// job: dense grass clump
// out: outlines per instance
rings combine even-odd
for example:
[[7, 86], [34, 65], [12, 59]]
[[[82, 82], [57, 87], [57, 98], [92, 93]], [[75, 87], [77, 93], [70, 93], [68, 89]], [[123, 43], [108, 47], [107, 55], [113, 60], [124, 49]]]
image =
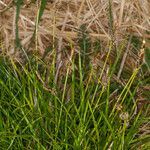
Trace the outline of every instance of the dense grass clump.
[[[150, 149], [150, 117], [149, 105], [150, 91], [150, 50], [145, 40], [142, 41], [135, 32], [141, 33], [138, 29], [146, 30], [146, 28], [141, 26], [137, 26], [137, 21], [141, 19], [140, 23], [144, 25], [148, 13], [144, 14], [141, 9], [148, 10], [147, 4], [139, 8], [135, 1], [126, 5], [123, 0], [119, 5], [111, 0], [105, 2], [95, 1], [92, 4], [90, 1], [72, 2], [66, 3], [66, 1], [49, 1], [45, 0], [39, 1], [36, 0], [30, 1], [17, 0], [8, 2], [1, 2], [2, 8], [0, 17], [2, 21], [8, 24], [0, 24], [0, 150], [63, 150], [133, 150], [138, 149], [146, 150]], [[121, 33], [128, 31], [130, 18], [133, 26], [133, 19], [135, 19], [134, 32]], [[134, 12], [129, 18], [126, 10], [130, 10], [131, 7]], [[143, 37], [144, 40], [149, 34], [146, 33]], [[119, 16], [118, 21], [113, 18]], [[121, 28], [116, 30], [117, 26]], [[139, 14], [139, 18], [136, 14], [135, 13]]]
[[[134, 99], [136, 94], [136, 91], [141, 84], [141, 80], [136, 80], [139, 71], [137, 68], [135, 71], [127, 82], [125, 86], [119, 86], [110, 78], [108, 78], [107, 84], [103, 84], [101, 79], [96, 83], [89, 77], [85, 84], [83, 77], [83, 71], [81, 57], [79, 54], [75, 60], [79, 62], [76, 70], [74, 60], [72, 63], [72, 72], [70, 76], [68, 69], [63, 82], [63, 88], [60, 90], [54, 83], [54, 76], [51, 70], [49, 82], [46, 86], [44, 79], [44, 71], [40, 72], [38, 63], [36, 61], [33, 65], [30, 61], [24, 65], [20, 64], [15, 64], [12, 59], [6, 60], [8, 59], [1, 58], [0, 69], [0, 130], [0, 145], [1, 149], [135, 149], [136, 146], [145, 149], [147, 149], [149, 145], [149, 135], [141, 133], [143, 128], [147, 129], [147, 125], [149, 120], [148, 113], [149, 106], [137, 108], [137, 103]], [[144, 82], [149, 82], [148, 79]]]

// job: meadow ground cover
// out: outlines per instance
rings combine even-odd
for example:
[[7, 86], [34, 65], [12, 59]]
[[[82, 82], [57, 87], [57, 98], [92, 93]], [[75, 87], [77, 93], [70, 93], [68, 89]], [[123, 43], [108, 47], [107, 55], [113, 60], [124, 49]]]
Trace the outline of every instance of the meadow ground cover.
[[15, 0], [4, 0], [0, 2], [0, 149], [4, 150], [8, 149], [19, 150], [25, 149], [29, 150], [36, 149], [42, 150], [53, 149], [80, 149], [124, 150], [129, 149], [133, 150], [138, 149], [146, 150], [150, 149], [150, 84], [150, 26], [149, 22], [150, 18], [149, 11], [150, 2], [147, 0], [128, 1], [98, 0], [74, 0], [70, 1], [62, 0], [51, 1], [47, 0], [35, 0], [31, 1]]

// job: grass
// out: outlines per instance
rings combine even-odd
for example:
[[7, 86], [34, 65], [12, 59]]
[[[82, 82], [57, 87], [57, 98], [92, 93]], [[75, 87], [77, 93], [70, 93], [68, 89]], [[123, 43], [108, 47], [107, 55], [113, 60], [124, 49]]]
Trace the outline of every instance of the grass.
[[[32, 40], [35, 42], [35, 48], [36, 52], [33, 54], [28, 54], [21, 44], [19, 34], [18, 22], [22, 1], [16, 1], [16, 17], [15, 24], [16, 28], [15, 35], [16, 41], [15, 45], [16, 51], [20, 51], [24, 58], [22, 62], [2, 53], [0, 57], [0, 145], [0, 149], [5, 150], [20, 150], [25, 149], [30, 150], [43, 150], [52, 149], [57, 150], [66, 149], [89, 150], [94, 149], [101, 150], [133, 150], [137, 149], [148, 150], [150, 147], [149, 120], [150, 122], [149, 96], [150, 98], [149, 89], [150, 80], [149, 73], [149, 53], [147, 50], [144, 57], [145, 63], [139, 61], [133, 72], [120, 67], [122, 63], [124, 67], [123, 56], [125, 59], [124, 50], [127, 42], [138, 49], [142, 45], [135, 37], [130, 40], [128, 37], [122, 44], [117, 47], [114, 42], [115, 42], [111, 1], [109, 1], [109, 28], [111, 36], [111, 40], [107, 45], [107, 51], [103, 51], [101, 41], [92, 43], [91, 37], [86, 30], [86, 25], [81, 26], [81, 31], [79, 35], [78, 42], [79, 52], [75, 53], [74, 46], [70, 42], [69, 47], [71, 53], [69, 57], [69, 61], [65, 67], [65, 72], [56, 65], [58, 60], [55, 44], [46, 50], [42, 58], [38, 54], [37, 40], [38, 26], [42, 17], [47, 0], [43, 0], [38, 11]], [[47, 61], [46, 56], [50, 53], [52, 60]], [[104, 54], [104, 58], [98, 57], [98, 53]], [[111, 57], [116, 53], [116, 59], [112, 61]], [[95, 58], [91, 61], [91, 56]], [[67, 50], [64, 48], [64, 54]]]
[[[40, 73], [39, 66], [39, 61], [33, 64], [29, 62], [24, 65], [20, 64], [15, 64], [12, 59], [1, 58], [0, 69], [1, 67], [0, 74], [0, 107], [1, 122], [0, 133], [1, 134], [0, 145], [1, 149], [133, 149], [137, 146], [143, 149], [147, 149], [150, 136], [146, 134], [140, 134], [140, 129], [144, 125], [149, 123], [148, 111], [149, 106], [140, 109], [134, 115], [134, 110], [136, 109], [136, 105], [133, 101], [133, 97], [135, 97], [136, 90], [140, 85], [142, 81], [140, 79], [136, 80], [139, 69], [135, 70], [124, 87], [115, 88], [113, 78], [109, 78], [106, 85], [102, 85], [102, 79], [97, 83], [89, 77], [88, 80], [88, 84], [85, 84], [84, 75], [82, 66], [81, 54], [79, 54], [75, 60], [79, 62], [76, 70], [74, 60], [73, 58], [72, 65], [72, 72], [69, 76], [69, 69], [67, 70], [66, 75], [63, 80], [63, 87], [60, 91], [55, 84], [54, 86], [54, 76], [51, 70], [48, 88], [44, 83], [44, 70]], [[113, 92], [117, 91], [117, 97], [113, 96]], [[54, 93], [51, 91], [53, 90], [57, 91]]]

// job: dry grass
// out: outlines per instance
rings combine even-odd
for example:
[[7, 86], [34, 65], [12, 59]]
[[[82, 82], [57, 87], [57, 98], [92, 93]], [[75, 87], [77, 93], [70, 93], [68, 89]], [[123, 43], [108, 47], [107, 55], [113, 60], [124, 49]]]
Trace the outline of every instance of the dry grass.
[[[125, 62], [126, 62], [128, 68], [133, 70], [136, 66], [137, 62], [135, 62], [138, 58], [139, 49], [133, 50], [131, 43], [127, 43], [127, 38], [131, 35], [137, 37], [140, 41], [145, 38], [146, 40], [150, 38], [149, 31], [150, 33], [150, 2], [147, 0], [142, 1], [142, 0], [125, 1], [115, 0], [111, 1], [112, 15], [112, 23], [110, 26], [109, 7], [109, 1], [105, 0], [62, 0], [48, 0], [44, 13], [36, 31], [36, 38], [32, 39], [35, 30], [38, 13], [40, 6], [40, 2], [39, 0], [34, 3], [30, 0], [25, 0], [20, 12], [18, 25], [19, 29], [19, 37], [21, 41], [22, 46], [28, 51], [38, 51], [39, 55], [43, 55], [47, 47], [51, 46], [56, 49], [58, 57], [59, 62], [63, 60], [62, 52], [65, 47], [68, 51], [69, 56], [70, 54], [70, 45], [75, 48], [74, 52], [79, 52], [78, 41], [80, 33], [82, 32], [81, 28], [84, 24], [86, 28], [84, 31], [87, 32], [92, 42], [97, 41], [101, 42], [103, 54], [108, 50], [107, 46], [111, 39], [118, 48], [123, 45], [124, 53], [123, 60], [121, 68], [123, 67]], [[13, 55], [19, 52], [15, 51], [16, 27], [16, 8], [12, 0], [0, 0], [0, 22], [1, 44], [1, 51], [7, 54]], [[116, 55], [115, 51], [110, 55], [114, 61]], [[149, 46], [149, 42], [145, 44]], [[93, 50], [91, 47], [91, 53]]]
[[[37, 25], [36, 22], [40, 6], [40, 1], [38, 0], [34, 2], [30, 0], [25, 0], [21, 8], [18, 25], [19, 31], [19, 38], [24, 49], [28, 52], [38, 53], [41, 58], [44, 54], [46, 48], [51, 47], [55, 50], [57, 56], [56, 63], [56, 81], [58, 74], [66, 74], [66, 66], [68, 66], [73, 54], [71, 54], [80, 52], [79, 41], [82, 32], [86, 32], [92, 44], [97, 41], [101, 44], [101, 49], [98, 49], [95, 53], [95, 47], [91, 45], [89, 52], [91, 54], [90, 59], [93, 65], [93, 68], [102, 68], [107, 54], [109, 44], [111, 40], [118, 50], [122, 51], [121, 55], [122, 59], [120, 63], [117, 75], [117, 79], [119, 80], [124, 68], [132, 74], [132, 73], [139, 63], [142, 55], [140, 53], [140, 48], [143, 45], [138, 43], [144, 39], [149, 40], [150, 36], [149, 34], [150, 30], [150, 2], [147, 0], [134, 0], [130, 1], [126, 0], [110, 0], [110, 4], [108, 0], [48, 0], [47, 3], [46, 8], [36, 30], [36, 35], [33, 40], [33, 34]], [[16, 34], [16, 6], [12, 0], [0, 0], [0, 22], [1, 44], [1, 49], [2, 53], [12, 56], [20, 60], [20, 51], [17, 50], [15, 46]], [[114, 63], [117, 53], [115, 48], [110, 54], [110, 58], [106, 67], [106, 73], [110, 63]], [[51, 63], [51, 53], [45, 57], [47, 57], [49, 62]], [[134, 37], [138, 39], [134, 44], [131, 38]], [[82, 30], [81, 26], [85, 26], [84, 31]], [[150, 42], [145, 42], [148, 47]], [[111, 12], [113, 14], [110, 19]], [[136, 44], [141, 45], [136, 47]]]
[[[26, 0], [21, 7], [21, 11], [19, 15], [19, 20], [18, 24], [19, 32], [19, 36], [22, 45], [24, 49], [28, 52], [38, 52], [39, 56], [43, 56], [46, 48], [51, 47], [56, 51], [57, 58], [56, 61], [56, 81], [58, 74], [66, 74], [66, 66], [68, 66], [73, 54], [74, 53], [78, 53], [80, 51], [79, 44], [79, 39], [82, 32], [86, 32], [88, 37], [90, 38], [90, 42], [93, 43], [97, 41], [101, 43], [101, 49], [98, 49], [96, 53], [94, 45], [90, 47], [89, 54], [91, 53], [90, 59], [93, 65], [93, 68], [102, 68], [107, 54], [109, 44], [111, 40], [116, 47], [122, 52], [122, 59], [119, 66], [117, 76], [118, 81], [121, 75], [124, 68], [129, 72], [132, 73], [137, 66], [141, 60], [140, 47], [142, 48], [142, 44], [138, 44], [144, 39], [149, 40], [150, 36], [149, 34], [150, 30], [150, 2], [147, 0], [142, 1], [142, 0], [125, 1], [115, 0], [111, 1], [103, 0], [52, 0], [54, 1], [48, 0], [47, 3], [46, 8], [36, 30], [36, 36], [33, 40], [33, 34], [35, 30], [36, 26], [36, 21], [40, 7], [40, 2], [39, 0], [33, 3], [31, 0]], [[16, 8], [12, 0], [0, 0], [0, 22], [1, 44], [1, 50], [3, 54], [11, 55], [18, 59], [20, 58], [20, 52], [16, 49], [15, 45], [16, 33]], [[110, 64], [114, 63], [117, 53], [115, 48], [111, 53], [105, 72], [106, 72]], [[134, 43], [131, 38], [135, 37], [139, 40]], [[51, 53], [47, 57], [49, 62], [51, 62]], [[84, 26], [84, 31], [82, 30], [81, 26]], [[149, 46], [149, 42], [146, 42], [146, 45]], [[137, 44], [141, 46], [133, 46]]]
[[[109, 6], [108, 1], [104, 0], [70, 0], [55, 0], [53, 2], [49, 0], [46, 9], [42, 17], [42, 21], [40, 22], [37, 34], [37, 42], [38, 50], [43, 54], [47, 46], [53, 44], [54, 36], [56, 41], [62, 39], [63, 43], [61, 47], [62, 47], [69, 43], [76, 45], [76, 41], [81, 26], [86, 24], [86, 29], [90, 35], [94, 40], [98, 39], [102, 41], [108, 42], [111, 38], [108, 24], [109, 24], [108, 10]], [[113, 23], [115, 39], [117, 44], [123, 40], [125, 36], [132, 34], [143, 38], [149, 37], [146, 31], [150, 31], [150, 9], [150, 2], [147, 0], [142, 1], [142, 0], [125, 1], [115, 0], [112, 2], [113, 16], [114, 21]], [[35, 3], [30, 3], [30, 0], [26, 0], [22, 6], [19, 20], [19, 33], [22, 44], [24, 47], [28, 47], [30, 44], [32, 35], [35, 28], [35, 22], [38, 10], [39, 10], [40, 4], [38, 1]], [[5, 49], [10, 51], [13, 47], [13, 43], [15, 38], [15, 18], [16, 10], [15, 5], [11, 4], [11, 0], [0, 0], [0, 14], [1, 12], [0, 21], [1, 19], [0, 25], [1, 33], [4, 41]], [[4, 7], [8, 7], [8, 11], [3, 11]]]
[[[118, 80], [122, 73], [124, 67], [128, 72], [132, 72], [137, 66], [139, 58], [138, 53], [139, 55], [140, 48], [135, 48], [132, 46], [131, 39], [129, 42], [129, 36], [133, 36], [138, 38], [139, 42], [144, 38], [146, 40], [150, 38], [149, 31], [150, 33], [150, 2], [147, 0], [142, 1], [142, 0], [127, 1], [123, 0], [122, 1], [118, 0], [111, 1], [112, 15], [112, 23], [109, 14], [109, 1], [105, 0], [48, 0], [44, 13], [36, 31], [36, 38], [32, 39], [35, 30], [37, 17], [40, 7], [40, 2], [39, 0], [34, 3], [30, 0], [26, 0], [22, 6], [19, 16], [18, 29], [19, 27], [19, 36], [22, 45], [28, 54], [28, 52], [39, 53], [39, 56], [43, 56], [44, 52], [47, 47], [53, 47], [56, 51], [57, 57], [56, 64], [57, 72], [66, 72], [65, 66], [68, 66], [69, 61], [71, 57], [71, 51], [74, 51], [74, 53], [78, 53], [80, 50], [78, 43], [81, 34], [86, 31], [92, 42], [99, 41], [101, 45], [101, 49], [93, 55], [91, 55], [91, 62], [94, 58], [93, 68], [96, 64], [96, 68], [104, 64], [105, 56], [107, 52], [109, 42], [112, 40], [116, 47], [122, 50], [122, 59], [121, 63], [119, 67], [118, 76]], [[18, 59], [20, 58], [20, 52], [17, 50], [15, 50], [16, 30], [16, 8], [12, 0], [0, 0], [0, 22], [1, 44], [1, 50], [4, 54], [8, 54]], [[110, 55], [109, 63], [114, 63], [116, 56], [117, 51], [113, 50]], [[91, 47], [88, 53], [93, 53], [95, 48]], [[81, 28], [84, 24], [85, 28], [84, 31], [81, 30]], [[48, 57], [49, 61], [51, 60], [51, 53]], [[64, 53], [64, 49], [67, 49], [67, 56], [65, 51]], [[148, 46], [149, 42], [145, 42]]]

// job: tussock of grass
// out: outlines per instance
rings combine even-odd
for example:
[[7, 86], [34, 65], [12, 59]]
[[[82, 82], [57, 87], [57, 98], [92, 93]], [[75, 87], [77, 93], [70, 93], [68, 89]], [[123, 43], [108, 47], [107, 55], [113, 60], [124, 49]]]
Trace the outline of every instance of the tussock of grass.
[[0, 1], [0, 95], [0, 149], [78, 149], [117, 149], [121, 150], [126, 149], [149, 149], [150, 145], [149, 122], [150, 111], [149, 106], [150, 89], [149, 44], [147, 44], [149, 40], [149, 0], [128, 2], [122, 1], [97, 1], [99, 0], [66, 1], [62, 0], [58, 1], [30, 1], [26, 2], [21, 0], [13, 1]]
[[[0, 83], [0, 104], [0, 123], [1, 121], [0, 132], [1, 136], [0, 143], [0, 147], [4, 149], [84, 149], [130, 149], [134, 149], [135, 145], [147, 148], [149, 136], [148, 132], [149, 116], [148, 118], [149, 110], [149, 106], [140, 106], [137, 110], [137, 101], [134, 101], [137, 91], [141, 84], [141, 79], [136, 80], [138, 75], [139, 69], [135, 70], [125, 85], [114, 87], [116, 82], [113, 77], [108, 75], [108, 79], [104, 85], [103, 80], [100, 75], [97, 84], [91, 76], [85, 76], [82, 58], [80, 54], [76, 58], [76, 64], [74, 58], [71, 64], [72, 68], [71, 75], [68, 67], [65, 78], [61, 80], [64, 87], [60, 88], [54, 84], [55, 77], [52, 71], [50, 71], [48, 85], [45, 81], [45, 70], [39, 70], [39, 62], [29, 62], [23, 65], [21, 64], [15, 64], [12, 60], [1, 58]], [[79, 69], [75, 69], [76, 66]], [[150, 81], [146, 81], [147, 84]]]

